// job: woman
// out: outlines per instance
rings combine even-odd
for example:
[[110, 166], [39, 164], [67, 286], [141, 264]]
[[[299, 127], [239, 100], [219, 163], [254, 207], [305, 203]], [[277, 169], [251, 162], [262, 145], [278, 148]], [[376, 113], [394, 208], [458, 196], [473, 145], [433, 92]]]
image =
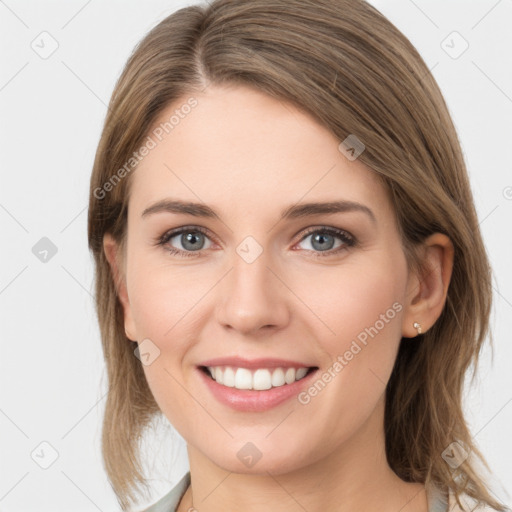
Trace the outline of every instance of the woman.
[[165, 19], [144, 38], [129, 60], [113, 94], [92, 173], [89, 215], [89, 243], [96, 262], [97, 308], [110, 385], [103, 427], [103, 454], [107, 473], [124, 511], [136, 500], [135, 493], [145, 482], [139, 459], [140, 437], [156, 415], [163, 414], [186, 440], [191, 472], [149, 511], [286, 510], [358, 510], [401, 511], [468, 510], [478, 501], [485, 510], [506, 510], [490, 493], [476, 466], [483, 457], [473, 442], [462, 411], [464, 376], [486, 338], [491, 301], [491, 276], [458, 139], [439, 88], [412, 44], [372, 6], [360, 0], [215, 0], [210, 6], [184, 8]]

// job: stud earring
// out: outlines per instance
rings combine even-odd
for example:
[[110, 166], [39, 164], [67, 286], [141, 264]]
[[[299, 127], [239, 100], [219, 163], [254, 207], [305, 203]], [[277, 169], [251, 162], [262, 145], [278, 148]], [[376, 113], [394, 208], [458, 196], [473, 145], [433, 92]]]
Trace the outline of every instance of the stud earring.
[[420, 334], [422, 333], [422, 329], [420, 324], [418, 322], [414, 322], [413, 327], [417, 329], [419, 335]]

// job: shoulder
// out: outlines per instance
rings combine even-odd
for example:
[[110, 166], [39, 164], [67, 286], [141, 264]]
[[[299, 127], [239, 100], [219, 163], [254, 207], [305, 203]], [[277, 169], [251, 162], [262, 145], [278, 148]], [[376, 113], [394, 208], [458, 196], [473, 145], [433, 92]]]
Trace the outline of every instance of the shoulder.
[[430, 485], [428, 497], [428, 512], [497, 512], [496, 510], [485, 504], [478, 503], [478, 501], [464, 493], [459, 496], [458, 502], [453, 489], [443, 490], [435, 485]]
[[175, 512], [180, 501], [190, 484], [190, 472], [187, 472], [175, 486], [165, 495], [156, 502], [141, 512]]
[[496, 512], [496, 510], [485, 504], [480, 503], [466, 494], [465, 493], [459, 496], [459, 499], [461, 506], [458, 504], [454, 492], [450, 489], [449, 493], [448, 504], [448, 512]]

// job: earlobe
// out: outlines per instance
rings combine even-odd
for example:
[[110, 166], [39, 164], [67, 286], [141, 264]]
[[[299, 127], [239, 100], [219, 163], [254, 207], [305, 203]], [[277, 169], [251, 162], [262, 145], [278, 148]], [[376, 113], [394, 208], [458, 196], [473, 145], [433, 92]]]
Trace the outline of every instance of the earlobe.
[[106, 258], [109, 264], [116, 289], [117, 294], [122, 306], [124, 314], [125, 333], [128, 339], [134, 341], [137, 339], [135, 334], [136, 332], [133, 320], [130, 303], [127, 291], [125, 273], [122, 267], [122, 258], [120, 254], [120, 246], [109, 233], [105, 233], [103, 240], [103, 247]]
[[412, 276], [408, 287], [408, 295], [406, 299], [406, 310], [403, 318], [402, 333], [403, 337], [411, 338], [427, 331], [439, 318], [445, 305], [453, 268], [454, 250], [451, 240], [445, 235], [441, 233], [435, 233], [427, 238], [424, 242], [423, 251], [424, 270], [420, 276], [416, 275]]

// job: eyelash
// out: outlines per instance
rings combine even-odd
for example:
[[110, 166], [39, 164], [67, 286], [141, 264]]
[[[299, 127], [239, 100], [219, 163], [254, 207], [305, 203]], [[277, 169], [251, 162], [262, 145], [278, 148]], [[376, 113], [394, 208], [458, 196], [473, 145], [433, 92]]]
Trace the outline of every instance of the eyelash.
[[[312, 251], [315, 257], [323, 258], [335, 255], [347, 249], [357, 245], [357, 239], [352, 235], [346, 231], [336, 228], [324, 226], [320, 228], [316, 227], [310, 228], [306, 231], [298, 243], [302, 242], [305, 238], [314, 233], [328, 234], [336, 236], [342, 240], [344, 244], [336, 249], [331, 249], [327, 251]], [[164, 247], [168, 243], [171, 238], [184, 233], [197, 232], [207, 236], [209, 231], [199, 226], [185, 226], [183, 227], [168, 231], [156, 240], [156, 245]], [[171, 247], [165, 247], [168, 253], [182, 257], [200, 257], [200, 251], [184, 251]]]

